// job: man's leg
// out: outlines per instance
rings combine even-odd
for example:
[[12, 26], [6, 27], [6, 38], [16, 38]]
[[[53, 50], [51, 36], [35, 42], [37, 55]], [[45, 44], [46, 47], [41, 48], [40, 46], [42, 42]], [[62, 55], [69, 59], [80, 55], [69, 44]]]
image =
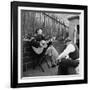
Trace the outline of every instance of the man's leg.
[[49, 47], [48, 48], [46, 52], [46, 56], [47, 55], [51, 56], [53, 65], [56, 65], [56, 60], [58, 56], [59, 55], [57, 51], [53, 46], [53, 45]]
[[60, 75], [64, 74], [62, 75], [75, 74], [76, 73], [75, 68], [79, 65], [79, 61], [77, 60], [71, 60], [63, 58], [59, 64], [58, 73]]
[[67, 75], [68, 74], [67, 69], [67, 62], [65, 58], [64, 57], [62, 61], [58, 63], [59, 67], [58, 65], [58, 75]]

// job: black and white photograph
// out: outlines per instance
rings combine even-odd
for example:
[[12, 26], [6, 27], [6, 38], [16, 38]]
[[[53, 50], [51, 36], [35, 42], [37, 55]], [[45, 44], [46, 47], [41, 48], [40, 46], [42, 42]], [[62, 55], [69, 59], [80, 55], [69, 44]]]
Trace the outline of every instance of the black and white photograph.
[[[29, 83], [48, 82], [59, 81], [78, 80], [83, 80], [84, 78], [85, 73], [84, 68], [85, 68], [84, 63], [85, 65], [84, 56], [84, 31], [85, 28], [84, 23], [85, 18], [84, 15], [84, 10], [80, 9], [72, 9], [60, 8], [36, 7], [32, 6], [30, 7], [24, 6], [24, 7], [20, 5], [17, 10], [18, 13], [16, 17], [19, 19], [13, 24], [14, 24], [17, 22], [17, 41], [18, 45], [17, 43], [18, 50], [16, 51], [18, 52], [17, 63], [18, 68], [17, 69], [17, 75], [18, 75], [17, 79], [18, 83]], [[15, 27], [13, 26], [12, 26], [13, 28]]]
[[21, 70], [22, 68], [22, 77], [46, 76], [59, 75], [66, 75], [79, 74], [80, 72], [79, 64], [80, 64], [79, 52], [79, 48], [80, 42], [79, 38], [80, 22], [80, 13], [58, 12], [59, 13], [54, 12], [36, 11], [25, 10], [21, 10], [21, 38], [22, 44], [21, 49], [21, 56], [22, 60], [21, 61], [22, 65]]

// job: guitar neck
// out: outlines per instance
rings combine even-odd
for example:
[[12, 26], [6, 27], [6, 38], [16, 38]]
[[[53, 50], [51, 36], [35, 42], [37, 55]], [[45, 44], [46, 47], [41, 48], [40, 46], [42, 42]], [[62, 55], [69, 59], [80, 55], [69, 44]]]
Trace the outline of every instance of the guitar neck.
[[[50, 41], [53, 42], [54, 41], [52, 37], [51, 39], [47, 40], [46, 39], [46, 43], [49, 43]], [[24, 41], [29, 41], [30, 42], [33, 38], [29, 39], [24, 39]]]
[[46, 43], [53, 42], [54, 41], [52, 37], [51, 39], [47, 40]]
[[29, 41], [29, 42], [34, 38], [28, 39], [24, 39], [26, 38], [22, 39], [25, 41]]

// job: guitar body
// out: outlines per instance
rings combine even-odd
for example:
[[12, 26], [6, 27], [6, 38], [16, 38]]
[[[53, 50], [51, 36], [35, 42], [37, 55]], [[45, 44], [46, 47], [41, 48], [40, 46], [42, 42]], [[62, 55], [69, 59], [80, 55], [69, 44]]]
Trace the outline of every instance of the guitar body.
[[47, 42], [43, 40], [40, 42], [40, 44], [41, 46], [37, 48], [32, 46], [33, 49], [36, 54], [41, 54], [43, 52], [44, 48], [48, 47], [47, 46]]
[[32, 46], [33, 49], [36, 54], [41, 54], [43, 52], [44, 48], [43, 47], [39, 47], [37, 48]]

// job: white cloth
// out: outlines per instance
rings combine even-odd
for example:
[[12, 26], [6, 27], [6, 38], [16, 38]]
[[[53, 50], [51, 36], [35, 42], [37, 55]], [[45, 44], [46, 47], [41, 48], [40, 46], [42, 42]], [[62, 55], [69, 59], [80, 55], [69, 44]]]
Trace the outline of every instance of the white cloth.
[[57, 60], [62, 58], [65, 57], [69, 58], [69, 55], [68, 57], [69, 53], [76, 51], [75, 50], [75, 48], [73, 44], [69, 44], [63, 52], [58, 56]]

